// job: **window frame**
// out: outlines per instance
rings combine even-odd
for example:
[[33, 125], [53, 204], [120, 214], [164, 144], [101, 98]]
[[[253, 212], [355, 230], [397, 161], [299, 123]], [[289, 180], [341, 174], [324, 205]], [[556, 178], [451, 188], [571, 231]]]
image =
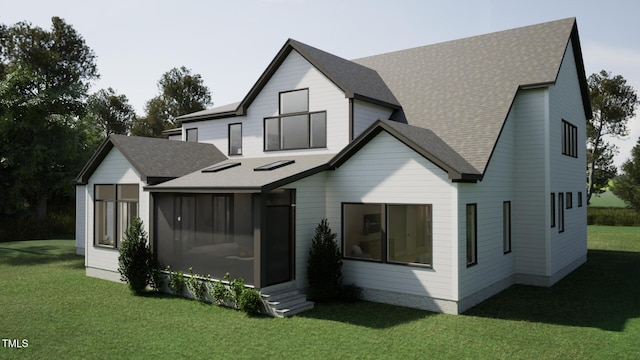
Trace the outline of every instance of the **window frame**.
[[[467, 268], [472, 266], [477, 265], [478, 261], [477, 256], [477, 243], [478, 239], [477, 234], [477, 203], [472, 203], [470, 204], [466, 204], [465, 221], [466, 225], [465, 229], [466, 239], [466, 262]], [[470, 223], [469, 210], [473, 208], [473, 221], [474, 222]], [[473, 231], [470, 234], [469, 229], [470, 225], [473, 227]]]
[[512, 233], [511, 224], [512, 226], [511, 217], [511, 201], [504, 201], [503, 204], [503, 254], [511, 253], [512, 249], [511, 237]]
[[550, 216], [551, 228], [555, 228], [556, 226], [556, 208], [555, 193], [551, 192], [553, 193], [550, 193]]
[[582, 192], [578, 192], [577, 194], [578, 202], [578, 207], [582, 207], [583, 205]]
[[[278, 93], [278, 115], [263, 118], [263, 152], [294, 150], [317, 149], [327, 148], [327, 111], [310, 111], [310, 93], [309, 88], [303, 88], [284, 91]], [[286, 128], [292, 128], [285, 125], [288, 120], [296, 121], [295, 124], [300, 125], [297, 121], [305, 122], [306, 138], [306, 144], [301, 145], [297, 143], [294, 145], [286, 146]], [[296, 111], [289, 111], [283, 108], [285, 101], [282, 99], [288, 94], [306, 91], [306, 110], [297, 112], [303, 108], [295, 109]], [[314, 124], [317, 125], [320, 121], [313, 115], [323, 114], [322, 128], [323, 134], [323, 141], [316, 141], [315, 135], [317, 131], [314, 130]], [[269, 142], [270, 132], [266, 130], [269, 122], [271, 131], [276, 130], [277, 142], [277, 147], [275, 143], [272, 149]], [[295, 117], [300, 117], [299, 121], [294, 120]]]
[[[194, 128], [187, 128], [186, 130], [185, 137], [185, 141], [188, 142], [198, 142], [198, 128], [196, 127], [192, 127]], [[190, 132], [192, 134], [196, 133], [194, 139], [189, 139], [194, 135], [190, 136]]]
[[564, 201], [564, 193], [560, 192], [558, 194], [558, 232], [560, 233], [564, 232], [564, 208], [565, 210]]
[[[432, 269], [433, 265], [433, 204], [382, 203], [341, 202], [341, 224], [342, 228], [341, 235], [341, 250], [343, 259], [359, 261], [372, 262]], [[430, 249], [430, 255], [429, 264], [416, 262], [406, 262], [390, 259], [389, 218], [389, 206], [422, 206], [427, 207], [431, 218], [428, 224], [430, 237], [427, 240], [426, 247]], [[346, 215], [345, 208], [350, 205], [378, 206], [380, 213], [380, 220], [379, 229], [376, 228], [372, 234], [379, 232], [380, 236], [379, 242], [380, 248], [380, 258], [367, 258], [348, 255], [347, 246], [347, 240], [345, 235], [346, 223]], [[363, 222], [363, 235], [365, 226]], [[363, 214], [363, 221], [365, 214]]]
[[565, 205], [566, 209], [570, 209], [573, 208], [573, 199], [572, 192], [566, 192], [565, 197]]
[[578, 158], [578, 137], [577, 128], [578, 127], [563, 119], [562, 122], [562, 129], [561, 133], [562, 139], [562, 154], [574, 158]]
[[[121, 204], [135, 204], [135, 216], [139, 218], [140, 212], [140, 193], [139, 184], [135, 183], [117, 183], [115, 184], [94, 184], [93, 202], [94, 206], [93, 223], [93, 243], [94, 247], [113, 249], [119, 249], [121, 243], [124, 238], [124, 233], [126, 229], [121, 229], [121, 224], [123, 219], [120, 218], [121, 214], [120, 208]], [[101, 243], [97, 233], [98, 229], [97, 225], [99, 213], [97, 212], [98, 203], [113, 203], [112, 215], [113, 223], [111, 225], [113, 232], [113, 245]], [[120, 197], [120, 189], [125, 186], [135, 186], [137, 198], [134, 200]], [[98, 199], [97, 194], [98, 187], [112, 187], [113, 199]], [[106, 212], [105, 212], [104, 216], [108, 216]], [[109, 210], [107, 207], [105, 211]]]
[[[242, 127], [242, 123], [231, 123], [229, 124], [228, 125], [228, 155], [231, 156], [238, 156], [242, 155], [243, 150]], [[237, 149], [234, 153], [233, 148], [234, 139], [232, 139], [232, 127], [236, 127], [234, 126], [239, 126], [239, 139], [235, 139], [239, 142], [239, 146], [237, 146]]]

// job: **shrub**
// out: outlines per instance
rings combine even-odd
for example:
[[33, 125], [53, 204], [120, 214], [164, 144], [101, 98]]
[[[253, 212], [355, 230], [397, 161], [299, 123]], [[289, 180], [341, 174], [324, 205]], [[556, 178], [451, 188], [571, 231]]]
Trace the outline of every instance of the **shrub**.
[[118, 264], [119, 264], [118, 270], [122, 280], [128, 283], [130, 288], [135, 294], [139, 294], [143, 292], [147, 285], [151, 283], [153, 267], [153, 257], [149, 247], [146, 232], [143, 227], [142, 221], [136, 217], [130, 227], [126, 230], [124, 239], [119, 250]]
[[195, 298], [200, 301], [204, 301], [206, 298], [208, 288], [207, 285], [207, 281], [203, 280], [204, 276], [198, 274], [194, 274], [191, 266], [188, 270], [190, 275], [185, 282], [188, 289]]
[[628, 208], [606, 207], [587, 207], [587, 225], [628, 226], [640, 226], [640, 214], [633, 209]]
[[230, 282], [230, 289], [231, 293], [232, 301], [235, 305], [236, 309], [238, 306], [240, 297], [244, 291], [245, 289], [245, 282], [243, 278], [237, 278]]
[[239, 309], [240, 309], [248, 314], [253, 315], [259, 314], [261, 312], [262, 302], [262, 298], [260, 294], [257, 290], [250, 288], [245, 288], [241, 293], [238, 300], [238, 305]]
[[213, 301], [215, 303], [219, 305], [226, 305], [232, 303], [232, 294], [228, 287], [223, 283], [223, 279], [226, 282], [229, 278], [229, 273], [226, 273], [222, 280], [219, 280], [213, 283], [214, 284], [210, 287], [209, 294]]
[[182, 295], [185, 284], [183, 273], [180, 269], [178, 272], [172, 272], [170, 266], [167, 266], [166, 270], [168, 273], [169, 280], [168, 283], [169, 287], [175, 295]]
[[313, 239], [308, 260], [307, 275], [308, 277], [310, 297], [316, 301], [327, 301], [335, 299], [342, 281], [342, 264], [340, 251], [336, 242], [336, 234], [331, 231], [327, 219], [323, 219], [317, 226], [315, 230], [315, 234]]

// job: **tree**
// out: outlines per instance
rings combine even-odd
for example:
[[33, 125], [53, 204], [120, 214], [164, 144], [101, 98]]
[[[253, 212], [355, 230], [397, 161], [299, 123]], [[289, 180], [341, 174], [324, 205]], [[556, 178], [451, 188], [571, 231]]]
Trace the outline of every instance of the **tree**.
[[119, 95], [111, 88], [106, 89], [102, 89], [88, 97], [87, 104], [87, 117], [94, 123], [101, 128], [105, 136], [112, 134], [128, 134], [131, 130], [136, 118], [135, 112], [132, 106], [128, 102], [126, 95]]
[[623, 200], [629, 206], [633, 208], [637, 211], [640, 211], [640, 139], [639, 139], [631, 152], [631, 158], [626, 161], [622, 166], [622, 174], [613, 181], [612, 192]]
[[638, 102], [637, 95], [635, 91], [621, 75], [612, 76], [611, 72], [603, 71], [591, 75], [588, 80], [591, 100], [592, 118], [587, 124], [587, 203], [589, 203], [592, 195], [601, 193], [605, 191], [609, 181], [618, 172], [613, 163], [613, 157], [617, 151], [616, 145], [607, 142], [605, 138], [609, 136], [620, 137], [627, 136], [629, 132], [627, 126], [628, 119], [632, 118], [635, 114], [635, 108]]
[[327, 218], [323, 219], [316, 227], [308, 259], [307, 276], [309, 283], [311, 298], [317, 301], [328, 301], [336, 298], [342, 284], [342, 268], [341, 253], [335, 240], [337, 235], [331, 231]]
[[58, 196], [73, 196], [70, 181], [78, 172], [86, 155], [83, 147], [89, 143], [84, 137], [89, 134], [77, 120], [84, 110], [89, 81], [98, 77], [94, 54], [77, 32], [60, 18], [52, 17], [52, 29], [48, 31], [25, 22], [18, 23], [10, 27], [0, 24], [0, 169], [3, 185], [0, 201], [4, 214], [14, 214], [27, 210], [33, 211], [41, 219], [46, 216], [48, 199]]
[[183, 66], [179, 68], [174, 68], [163, 74], [158, 82], [158, 86], [160, 94], [148, 101], [145, 107], [146, 115], [134, 124], [132, 135], [145, 136], [161, 137], [163, 130], [174, 128], [178, 125], [175, 119], [179, 116], [205, 109], [212, 104], [210, 91], [204, 84], [202, 78], [199, 74], [194, 74]]

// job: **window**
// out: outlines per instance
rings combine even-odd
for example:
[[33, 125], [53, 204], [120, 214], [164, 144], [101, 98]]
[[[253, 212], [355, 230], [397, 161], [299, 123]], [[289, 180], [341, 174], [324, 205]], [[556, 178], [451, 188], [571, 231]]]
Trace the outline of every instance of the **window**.
[[566, 209], [571, 209], [573, 206], [572, 196], [572, 192], [567, 192], [565, 196], [566, 196]]
[[117, 248], [123, 239], [124, 232], [129, 228], [134, 218], [138, 216], [138, 211], [139, 189], [137, 184], [130, 185], [95, 185], [95, 201], [94, 244], [96, 245]]
[[573, 157], [578, 158], [578, 142], [577, 127], [564, 120], [562, 122], [562, 154]]
[[326, 147], [326, 112], [309, 112], [309, 89], [303, 89], [280, 93], [279, 108], [280, 116], [268, 118], [264, 119], [264, 147], [265, 151], [270, 151], [315, 148], [322, 148]]
[[225, 163], [217, 165], [216, 165], [206, 168], [201, 171], [203, 173], [213, 172], [217, 172], [232, 168], [241, 165], [241, 163], [237, 162], [232, 162], [230, 163]]
[[269, 171], [273, 170], [295, 163], [295, 160], [280, 160], [275, 162], [264, 165], [254, 168], [254, 171]]
[[228, 155], [242, 155], [242, 123], [237, 123], [235, 124], [230, 124], [228, 132], [229, 144]]
[[577, 198], [578, 202], [578, 207], [582, 207], [583, 205], [582, 192], [578, 192], [578, 196], [577, 194], [578, 200]]
[[186, 141], [189, 142], [198, 142], [198, 129], [196, 128], [189, 128], [191, 129], [187, 129], [186, 136]]
[[564, 232], [564, 200], [563, 193], [558, 193], [558, 227], [559, 232]]
[[386, 204], [345, 204], [343, 206], [343, 255], [348, 258], [371, 260], [383, 262], [417, 265], [432, 265], [432, 206], [424, 204], [418, 205]]
[[477, 264], [477, 204], [466, 204], [466, 249], [467, 265], [468, 267]]
[[506, 254], [511, 252], [511, 202], [506, 200], [503, 204], [503, 252]]
[[556, 194], [552, 193], [550, 195], [550, 218], [551, 228], [554, 228], [556, 225], [555, 203], [555, 195]]

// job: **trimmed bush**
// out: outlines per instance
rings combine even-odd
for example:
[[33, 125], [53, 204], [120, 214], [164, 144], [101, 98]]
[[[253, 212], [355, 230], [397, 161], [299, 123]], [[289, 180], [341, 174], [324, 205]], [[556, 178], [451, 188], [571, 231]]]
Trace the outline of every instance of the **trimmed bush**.
[[142, 221], [136, 217], [130, 227], [126, 230], [124, 239], [119, 250], [118, 264], [119, 262], [118, 270], [121, 276], [121, 280], [127, 282], [131, 290], [136, 294], [141, 294], [152, 281], [153, 277], [153, 257], [149, 246], [146, 232], [143, 227]]
[[245, 288], [241, 293], [238, 299], [238, 305], [239, 309], [251, 315], [256, 315], [260, 313], [262, 305], [262, 299], [260, 294], [257, 290], [250, 288]]
[[628, 208], [608, 207], [587, 207], [587, 224], [590, 225], [624, 226], [640, 226], [640, 214], [633, 209]]
[[327, 218], [323, 219], [316, 227], [309, 255], [308, 262], [307, 272], [309, 284], [309, 297], [315, 301], [328, 301], [333, 300], [337, 297], [342, 281], [342, 268], [341, 253], [335, 240], [337, 235], [331, 231]]

